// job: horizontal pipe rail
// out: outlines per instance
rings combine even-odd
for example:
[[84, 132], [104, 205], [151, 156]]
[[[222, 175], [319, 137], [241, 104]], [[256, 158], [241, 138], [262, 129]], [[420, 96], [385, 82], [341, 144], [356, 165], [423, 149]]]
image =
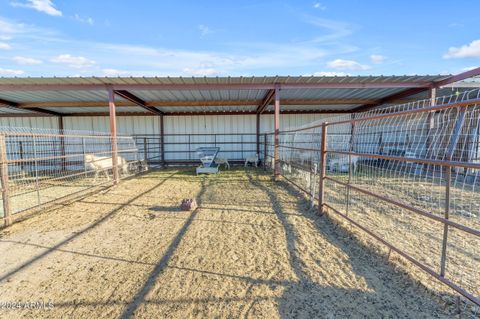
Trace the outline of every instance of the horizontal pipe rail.
[[480, 300], [465, 290], [448, 279], [441, 276], [433, 270], [418, 261], [403, 251], [387, 241], [383, 239], [365, 227], [361, 225], [349, 217], [339, 211], [327, 203], [323, 205], [338, 215], [342, 217], [371, 236], [415, 265], [435, 278], [448, 286], [453, 289], [466, 298], [476, 304], [480, 306]]
[[360, 157], [365, 157], [378, 159], [391, 160], [405, 162], [409, 162], [434, 165], [452, 167], [459, 167], [475, 169], [480, 169], [480, 163], [472, 163], [457, 161], [438, 160], [417, 158], [386, 155], [375, 154], [367, 153], [360, 153], [343, 151], [339, 151], [327, 150], [327, 153], [339, 154], [344, 155], [350, 155]]
[[[456, 108], [468, 106], [476, 104], [480, 104], [480, 99], [478, 98], [457, 102], [442, 104], [409, 110], [395, 112], [376, 115], [361, 118], [361, 117], [345, 120], [330, 122], [323, 122], [328, 126], [344, 124], [350, 124], [358, 122], [367, 121], [377, 120], [394, 117], [398, 117], [402, 116], [415, 114], [420, 113], [425, 113], [443, 110], [451, 108]], [[324, 124], [322, 123], [311, 126], [294, 129], [287, 129], [282, 131], [281, 133], [290, 133], [319, 128]], [[272, 132], [267, 134], [273, 134]]]
[[[19, 159], [13, 159], [4, 161], [3, 163], [12, 164], [19, 163], [34, 162], [41, 161], [45, 161], [57, 159], [63, 159], [79, 157], [83, 157], [85, 155], [82, 153], [74, 153], [76, 154], [60, 155], [56, 156], [40, 157], [33, 158]], [[127, 149], [125, 150], [121, 150], [117, 153], [121, 153], [136, 152], [139, 150], [135, 149]], [[113, 154], [113, 152], [111, 151], [106, 151], [104, 152], [91, 152], [96, 156], [100, 154]], [[86, 153], [89, 154], [91, 153]]]
[[381, 195], [365, 190], [361, 188], [338, 180], [328, 176], [324, 179], [334, 182], [343, 186], [348, 187], [354, 190], [368, 195], [379, 199], [397, 206], [408, 210], [415, 213], [426, 217], [431, 219], [453, 227], [476, 236], [480, 238], [480, 231], [471, 228], [444, 218], [435, 215], [429, 212], [419, 209], [398, 201], [392, 199], [385, 196]]

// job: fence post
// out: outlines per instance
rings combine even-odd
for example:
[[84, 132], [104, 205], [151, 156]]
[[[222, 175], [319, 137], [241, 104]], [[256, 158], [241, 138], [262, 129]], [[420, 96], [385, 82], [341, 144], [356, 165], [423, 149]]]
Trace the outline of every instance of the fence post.
[[275, 96], [274, 119], [274, 181], [279, 180], [280, 174], [280, 156], [279, 144], [280, 122], [280, 97], [279, 93], [280, 89], [277, 84], [275, 87]]
[[[459, 108], [459, 117], [453, 129], [452, 135], [446, 153], [446, 160], [451, 161], [455, 152], [455, 148], [458, 142], [462, 129], [465, 119], [466, 107]], [[446, 182], [445, 205], [444, 218], [449, 220], [450, 206], [450, 199], [451, 191], [450, 193], [451, 183], [451, 172], [452, 168], [450, 166], [446, 166], [445, 170], [446, 178], [445, 176]], [[443, 233], [442, 246], [440, 268], [440, 276], [444, 277], [446, 268], [448, 231], [448, 224], [444, 223], [444, 229]]]
[[322, 124], [321, 141], [320, 151], [319, 184], [319, 190], [318, 213], [321, 215], [325, 214], [323, 209], [324, 203], [324, 189], [326, 170], [326, 163], [327, 141], [327, 124], [326, 122]]
[[84, 167], [85, 178], [86, 178], [88, 174], [87, 172], [87, 168], [85, 160], [86, 151], [85, 142], [85, 138], [83, 137], [81, 138], [82, 142], [82, 151], [83, 155]]
[[114, 185], [119, 184], [118, 158], [117, 134], [116, 112], [116, 108], [114, 96], [114, 92], [112, 87], [108, 87], [109, 109], [109, 119], [110, 123], [111, 143], [112, 163], [113, 177], [113, 181]]
[[164, 129], [164, 118], [163, 114], [161, 115], [160, 116], [160, 148], [161, 154], [160, 152], [162, 166], [165, 166], [165, 152], [164, 148], [165, 144], [164, 139], [165, 134]]
[[38, 167], [37, 150], [36, 136], [33, 136], [33, 149], [34, 157], [33, 162], [34, 160], [35, 176], [35, 182], [36, 188], [38, 205], [39, 204], [41, 203], [39, 189]]
[[[349, 153], [348, 157], [349, 161], [349, 173], [347, 185], [348, 185], [347, 190], [346, 212], [347, 217], [349, 212], [350, 207], [351, 193], [351, 186], [350, 188], [352, 177], [352, 173], [354, 166], [353, 167], [352, 157], [351, 153], [353, 152], [354, 137], [355, 127], [355, 122], [352, 122], [351, 127], [351, 134], [349, 144]], [[351, 114], [352, 119], [355, 119], [355, 113]]]
[[144, 158], [144, 161], [147, 162], [147, 139], [145, 136], [143, 139]]
[[10, 208], [9, 187], [8, 164], [6, 144], [5, 135], [1, 134], [0, 137], [0, 172], [2, 191], [3, 211], [4, 225], [8, 227], [11, 223]]
[[263, 168], [265, 172], [267, 168], [267, 157], [268, 159], [267, 152], [267, 135], [265, 132], [264, 137], [264, 149], [263, 164]]

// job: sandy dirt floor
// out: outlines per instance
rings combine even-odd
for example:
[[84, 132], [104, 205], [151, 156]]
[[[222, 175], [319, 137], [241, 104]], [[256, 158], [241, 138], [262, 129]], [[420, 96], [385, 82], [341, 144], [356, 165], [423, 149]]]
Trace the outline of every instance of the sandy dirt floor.
[[[283, 182], [275, 184], [259, 170], [241, 168], [211, 176], [195, 176], [192, 169], [154, 171], [123, 182], [118, 186], [51, 211], [40, 214], [0, 231], [0, 303], [45, 301], [48, 309], [0, 309], [0, 318], [112, 318], [239, 318], [451, 318], [455, 309], [440, 302], [434, 294], [341, 227], [325, 216], [319, 217], [309, 209], [309, 202], [294, 188]], [[196, 197], [200, 207], [195, 212], [181, 212], [178, 208], [181, 198]]]

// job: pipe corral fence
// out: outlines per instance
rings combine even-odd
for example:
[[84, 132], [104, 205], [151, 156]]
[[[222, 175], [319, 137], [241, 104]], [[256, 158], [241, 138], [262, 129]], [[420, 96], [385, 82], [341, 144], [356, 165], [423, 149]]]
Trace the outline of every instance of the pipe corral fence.
[[[79, 131], [18, 128], [0, 128], [0, 171], [2, 191], [2, 203], [0, 209], [0, 215], [5, 225], [10, 224], [13, 215], [35, 208], [40, 208], [47, 204], [61, 200], [83, 192], [88, 192], [117, 183], [119, 179], [134, 175], [146, 169], [133, 137], [129, 136], [117, 136], [115, 140], [107, 133], [96, 133]], [[112, 145], [117, 145], [117, 162], [114, 161]]]
[[[273, 169], [276, 179], [280, 176], [308, 195], [316, 206], [320, 215], [331, 212], [370, 235], [388, 248], [388, 256], [393, 251], [480, 307], [480, 90], [474, 90], [465, 93], [419, 101], [336, 118], [327, 122], [316, 122], [305, 126], [264, 134], [260, 139], [264, 169]], [[275, 144], [275, 134], [279, 142]]]
[[[3, 203], [1, 216], [6, 220], [12, 215], [99, 186], [108, 185], [119, 179], [145, 170], [147, 165], [190, 165], [199, 162], [195, 154], [197, 147], [216, 146], [221, 148], [219, 156], [233, 163], [243, 163], [244, 159], [258, 153], [264, 169], [272, 169], [275, 180], [282, 177], [308, 195], [313, 207], [317, 207], [319, 214], [332, 213], [372, 236], [386, 247], [404, 258], [475, 304], [480, 305], [480, 89], [449, 96], [429, 99], [400, 105], [388, 106], [370, 111], [343, 115], [325, 122], [315, 122], [304, 126], [265, 133], [183, 134], [146, 134], [130, 136], [117, 136], [114, 142], [109, 134], [90, 134], [73, 131], [52, 131], [0, 129], [0, 157]], [[117, 145], [118, 158], [116, 164], [112, 145]]]
[[190, 134], [166, 134], [162, 135], [156, 134], [137, 134], [133, 135], [140, 152], [150, 165], [185, 165], [200, 164], [199, 160], [196, 154], [196, 149], [202, 147], [221, 147], [217, 157], [228, 159], [230, 163], [234, 164], [243, 163], [245, 158], [256, 154], [256, 133], [230, 133]]

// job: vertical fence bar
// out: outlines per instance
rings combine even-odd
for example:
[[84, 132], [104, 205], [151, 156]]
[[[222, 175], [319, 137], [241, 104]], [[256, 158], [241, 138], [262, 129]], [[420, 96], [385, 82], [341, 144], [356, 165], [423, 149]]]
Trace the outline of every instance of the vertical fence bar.
[[275, 88], [275, 96], [274, 119], [274, 180], [279, 180], [280, 174], [280, 164], [279, 159], [280, 155], [279, 150], [279, 144], [280, 122], [280, 96], [279, 92], [280, 90], [278, 85], [276, 85]]
[[327, 124], [326, 122], [322, 124], [320, 154], [319, 180], [319, 192], [318, 211], [320, 215], [323, 215], [324, 211], [323, 207], [325, 202], [324, 197], [325, 189], [324, 191], [325, 181], [326, 170], [327, 148]]
[[148, 162], [147, 159], [148, 159], [147, 148], [147, 139], [145, 136], [143, 139], [144, 158], [144, 161], [147, 162]]
[[[347, 190], [346, 211], [346, 215], [348, 216], [349, 211], [350, 207], [351, 195], [351, 187], [350, 187], [352, 179], [352, 175], [354, 168], [352, 160], [352, 156], [351, 154], [353, 151], [354, 137], [355, 127], [355, 123], [354, 121], [351, 125], [351, 132], [349, 144], [349, 153], [348, 157], [349, 163], [349, 167], [348, 171], [349, 173], [347, 185], [348, 185]], [[352, 119], [354, 119], [356, 114], [352, 114]]]
[[243, 135], [240, 135], [241, 152], [241, 158], [244, 159], [244, 155], [243, 140]]
[[114, 98], [114, 93], [112, 88], [108, 88], [109, 104], [109, 114], [110, 122], [111, 140], [112, 162], [114, 185], [119, 183], [118, 159], [117, 138], [116, 115], [116, 110]]
[[22, 172], [24, 171], [25, 167], [25, 165], [23, 161], [24, 157], [23, 141], [19, 141], [19, 155], [21, 162], [21, 168]]
[[[462, 130], [465, 119], [466, 107], [462, 107], [459, 111], [457, 120], [453, 129], [451, 137], [450, 142], [447, 149], [446, 160], [451, 161]], [[451, 184], [451, 173], [452, 168], [446, 165], [445, 170], [446, 176], [445, 205], [444, 218], [449, 219], [450, 208]], [[440, 276], [444, 277], [445, 275], [447, 254], [448, 224], [444, 223], [444, 229], [443, 233], [442, 246], [440, 268]]]
[[260, 154], [260, 113], [257, 113], [256, 116], [256, 153], [259, 154]]
[[61, 162], [62, 171], [65, 171], [66, 167], [65, 148], [65, 138], [63, 134], [64, 130], [64, 125], [63, 116], [59, 116], [58, 118], [58, 122], [60, 138], [60, 153], [62, 157]]
[[165, 166], [165, 153], [164, 146], [165, 148], [164, 138], [165, 134], [164, 129], [164, 117], [163, 115], [164, 114], [160, 115], [160, 147], [161, 155], [160, 153], [162, 166]]
[[84, 168], [85, 177], [87, 177], [87, 166], [85, 160], [86, 151], [85, 142], [85, 138], [83, 137], [81, 138], [82, 144], [82, 152], [83, 156]]
[[192, 135], [188, 134], [188, 160], [191, 160], [191, 136]]
[[267, 168], [267, 160], [268, 156], [267, 149], [267, 135], [265, 132], [264, 137], [264, 149], [263, 164], [263, 168], [265, 172]]
[[40, 204], [41, 203], [39, 189], [38, 167], [37, 149], [36, 136], [33, 136], [33, 147], [34, 161], [35, 177], [35, 181], [37, 197], [38, 204]]
[[8, 226], [11, 224], [10, 207], [10, 200], [9, 183], [8, 168], [6, 142], [6, 137], [2, 134], [0, 137], [0, 175], [2, 190], [3, 212], [4, 226]]

